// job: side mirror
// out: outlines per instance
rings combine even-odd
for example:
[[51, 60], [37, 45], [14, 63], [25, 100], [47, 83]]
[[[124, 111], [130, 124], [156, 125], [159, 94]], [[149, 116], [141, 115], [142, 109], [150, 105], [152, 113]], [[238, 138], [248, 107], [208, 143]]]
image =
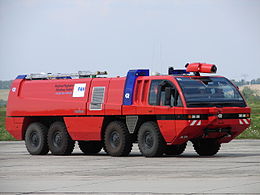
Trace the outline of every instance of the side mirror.
[[166, 87], [165, 90], [165, 105], [167, 106], [171, 106], [171, 100], [172, 88], [170, 87]]

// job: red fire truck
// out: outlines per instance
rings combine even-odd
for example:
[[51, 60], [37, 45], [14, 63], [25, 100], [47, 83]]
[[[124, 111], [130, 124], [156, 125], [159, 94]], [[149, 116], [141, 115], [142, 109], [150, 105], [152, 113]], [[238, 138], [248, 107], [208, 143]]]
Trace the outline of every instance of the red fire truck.
[[192, 141], [195, 151], [202, 156], [209, 156], [214, 155], [219, 151], [221, 144], [229, 142], [250, 126], [250, 109], [236, 86], [223, 76], [200, 76], [200, 73], [216, 73], [217, 67], [211, 64], [198, 63], [186, 64], [186, 70], [169, 68], [169, 75], [149, 76], [149, 70], [144, 69], [130, 70], [125, 77], [106, 78], [97, 76], [103, 74], [94, 75], [83, 72], [76, 74], [38, 74], [20, 75], [13, 81], [9, 95], [7, 107], [6, 126], [7, 130], [18, 140], [24, 140], [28, 152], [33, 155], [40, 155], [47, 154], [50, 150], [53, 155], [66, 155], [71, 154], [77, 141], [80, 149], [86, 154], [94, 154], [100, 152], [102, 148], [111, 156], [127, 156], [131, 151], [133, 143], [137, 142], [141, 153], [147, 157], [166, 155], [179, 155], [183, 153], [188, 141]]

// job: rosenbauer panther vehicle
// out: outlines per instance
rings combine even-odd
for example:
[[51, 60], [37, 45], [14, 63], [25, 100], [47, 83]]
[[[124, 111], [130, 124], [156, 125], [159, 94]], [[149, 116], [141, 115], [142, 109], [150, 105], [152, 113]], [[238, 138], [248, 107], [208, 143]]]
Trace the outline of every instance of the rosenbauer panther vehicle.
[[77, 141], [80, 149], [86, 154], [94, 154], [100, 152], [102, 148], [111, 156], [127, 156], [131, 151], [133, 143], [137, 142], [141, 153], [147, 157], [166, 155], [179, 155], [185, 151], [187, 141], [192, 141], [195, 151], [202, 156], [211, 156], [217, 153], [222, 143], [228, 143], [250, 126], [250, 109], [236, 86], [227, 79], [221, 76], [200, 76], [200, 73], [215, 73], [217, 69], [215, 65], [200, 63], [186, 64], [186, 69], [182, 70], [169, 69], [169, 75], [149, 76], [149, 69], [129, 70], [126, 77], [106, 78], [81, 72], [77, 74], [38, 74], [20, 75], [13, 81], [9, 95], [7, 107], [6, 126], [7, 130], [18, 140], [25, 140], [25, 144], [29, 153], [34, 155], [47, 154], [50, 150], [53, 155], [66, 155], [71, 154]]

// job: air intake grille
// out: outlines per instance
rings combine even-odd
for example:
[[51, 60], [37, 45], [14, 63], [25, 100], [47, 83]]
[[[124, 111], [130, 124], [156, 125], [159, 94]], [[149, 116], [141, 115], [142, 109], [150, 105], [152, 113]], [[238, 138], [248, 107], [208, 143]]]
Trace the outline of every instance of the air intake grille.
[[102, 110], [102, 105], [104, 102], [104, 97], [105, 87], [93, 87], [92, 97], [91, 101], [90, 110]]

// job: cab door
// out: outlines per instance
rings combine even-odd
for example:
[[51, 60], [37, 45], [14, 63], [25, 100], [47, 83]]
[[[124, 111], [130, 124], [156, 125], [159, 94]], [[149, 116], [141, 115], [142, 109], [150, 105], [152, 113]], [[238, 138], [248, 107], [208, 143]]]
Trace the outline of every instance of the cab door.
[[179, 99], [179, 97], [178, 92], [175, 87], [175, 86], [171, 81], [167, 80], [152, 80], [151, 82], [149, 96], [149, 104], [152, 104], [154, 107], [154, 113], [156, 117], [160, 130], [166, 142], [171, 143], [172, 141], [176, 136], [176, 120], [178, 120], [178, 118], [175, 112], [176, 112], [176, 107], [181, 102], [177, 100]]

